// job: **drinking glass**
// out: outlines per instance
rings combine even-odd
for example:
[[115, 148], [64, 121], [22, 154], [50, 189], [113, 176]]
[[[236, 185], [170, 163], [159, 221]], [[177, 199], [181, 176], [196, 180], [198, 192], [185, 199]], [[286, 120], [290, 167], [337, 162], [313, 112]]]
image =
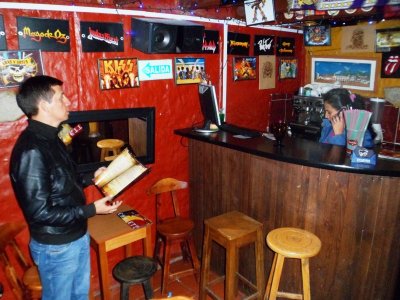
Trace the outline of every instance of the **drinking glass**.
[[286, 134], [287, 130], [287, 124], [283, 122], [278, 122], [280, 123], [273, 123], [270, 128], [271, 130], [271, 132], [274, 136], [276, 140], [276, 142], [274, 145], [274, 146], [279, 147], [283, 147], [282, 141]]

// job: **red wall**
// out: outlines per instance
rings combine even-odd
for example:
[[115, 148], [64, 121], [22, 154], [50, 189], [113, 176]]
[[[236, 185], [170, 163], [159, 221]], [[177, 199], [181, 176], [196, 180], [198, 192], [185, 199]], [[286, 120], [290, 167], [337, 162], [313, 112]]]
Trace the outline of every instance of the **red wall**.
[[[131, 16], [82, 13], [0, 9], [6, 28], [8, 50], [18, 50], [16, 26], [16, 16], [23, 16], [69, 20], [70, 24], [71, 52], [42, 52], [45, 73], [63, 80], [65, 93], [71, 101], [71, 110], [122, 108], [156, 106], [156, 124], [155, 163], [151, 166], [152, 172], [126, 191], [120, 198], [126, 203], [134, 207], [153, 220], [155, 213], [155, 200], [145, 194], [146, 189], [157, 180], [164, 177], [173, 177], [188, 181], [188, 163], [187, 142], [174, 134], [173, 129], [188, 127], [203, 120], [197, 98], [197, 85], [176, 85], [174, 80], [142, 81], [139, 88], [104, 91], [99, 91], [97, 61], [101, 58], [126, 57], [136, 57], [140, 59], [160, 59], [186, 56], [175, 54], [144, 54], [130, 47], [130, 38], [125, 34], [125, 48], [123, 53], [82, 53], [79, 33], [79, 21], [123, 22], [126, 32], [130, 27]], [[280, 82], [277, 79], [276, 90], [258, 90], [258, 80], [233, 82], [232, 69], [232, 59], [230, 55], [228, 61], [227, 113], [229, 122], [263, 130], [267, 123], [269, 94], [279, 91], [295, 91], [300, 84], [299, 80]], [[10, 153], [18, 135], [24, 129], [26, 122], [24, 118], [16, 122], [0, 123], [0, 175], [0, 208], [0, 222], [23, 221], [23, 217], [13, 194], [8, 175]], [[220, 86], [222, 48], [219, 54], [186, 55], [190, 57], [204, 57], [206, 61], [206, 70], [215, 86]], [[302, 36], [297, 34], [235, 26], [228, 30], [252, 34], [264, 34], [296, 37], [297, 55], [302, 55]], [[188, 192], [181, 194], [181, 208], [184, 213], [188, 214]], [[99, 198], [101, 194], [94, 188], [90, 187], [87, 191], [89, 201]], [[223, 24], [204, 23], [206, 29], [219, 30], [222, 37]], [[29, 238], [27, 230], [19, 238], [26, 252]], [[117, 250], [110, 258], [114, 262], [119, 259], [120, 254]], [[0, 282], [5, 282], [4, 275], [0, 272]], [[5, 300], [10, 292], [6, 287]]]

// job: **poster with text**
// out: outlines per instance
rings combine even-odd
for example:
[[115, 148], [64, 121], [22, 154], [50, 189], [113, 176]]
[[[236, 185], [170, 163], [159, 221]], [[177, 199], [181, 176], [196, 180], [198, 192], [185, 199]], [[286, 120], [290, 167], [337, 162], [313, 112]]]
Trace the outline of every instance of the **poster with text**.
[[279, 78], [282, 79], [289, 79], [296, 78], [297, 74], [297, 70], [298, 68], [297, 63], [297, 59], [293, 58], [281, 58], [279, 62]]
[[219, 33], [218, 31], [210, 30], [206, 30], [205, 29], [203, 38], [202, 51], [203, 53], [218, 54], [219, 52]]
[[276, 55], [279, 56], [294, 56], [295, 54], [295, 40], [294, 38], [282, 37], [278, 37], [277, 40], [277, 46]]
[[249, 55], [250, 43], [250, 36], [251, 35], [232, 32], [228, 32], [228, 54], [235, 55]]
[[260, 90], [267, 89], [271, 89], [275, 88], [275, 82], [276, 74], [275, 67], [276, 63], [276, 59], [274, 55], [261, 55], [257, 58], [259, 58], [259, 88]]
[[123, 24], [119, 23], [86, 22], [81, 22], [80, 27], [82, 47], [82, 52], [124, 52], [124, 41]]
[[17, 17], [17, 29], [19, 45], [19, 49], [30, 50], [39, 50], [53, 52], [70, 52], [70, 42], [69, 23], [67, 20], [45, 19], [39, 18]]
[[274, 55], [275, 51], [275, 38], [274, 36], [264, 35], [255, 35], [254, 42], [254, 55]]
[[29, 50], [25, 51], [21, 50], [17, 50], [15, 51], [0, 51], [0, 88], [6, 88], [17, 87], [25, 80], [31, 77], [44, 74], [41, 53], [39, 50]]
[[139, 87], [138, 67], [138, 63], [137, 58], [117, 58], [113, 59], [98, 59], [100, 90], [111, 90], [118, 89]]

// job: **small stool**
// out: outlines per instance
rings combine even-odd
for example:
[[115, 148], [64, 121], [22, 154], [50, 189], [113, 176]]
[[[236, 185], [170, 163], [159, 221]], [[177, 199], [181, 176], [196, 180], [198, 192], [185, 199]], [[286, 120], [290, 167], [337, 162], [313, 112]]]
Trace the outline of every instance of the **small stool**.
[[[200, 291], [199, 300], [205, 300], [208, 293], [215, 299], [219, 299], [215, 293], [211, 290], [210, 286], [220, 280], [220, 277], [208, 283], [212, 245], [212, 241], [215, 241], [226, 249], [225, 291], [225, 295], [224, 299], [231, 300], [235, 299], [235, 294], [237, 294], [237, 280], [236, 275], [241, 279], [249, 286], [257, 291], [246, 299], [255, 297], [262, 299], [264, 279], [263, 237], [262, 228], [262, 223], [259, 222], [238, 211], [234, 211], [205, 220], [205, 228], [201, 274]], [[257, 287], [255, 285], [238, 273], [239, 256], [239, 248], [250, 243], [255, 243], [256, 273], [256, 277]]]
[[[275, 229], [268, 233], [266, 240], [269, 247], [275, 252], [271, 270], [266, 289], [264, 299], [274, 300], [278, 297], [283, 297], [293, 299], [301, 299], [308, 300], [311, 298], [310, 291], [309, 258], [315, 256], [319, 253], [321, 246], [321, 242], [319, 238], [308, 231], [296, 228], [285, 227], [281, 228]], [[280, 279], [285, 258], [292, 258], [301, 259], [303, 294], [304, 295], [278, 291]]]
[[110, 153], [112, 153], [111, 157], [115, 158], [115, 156], [119, 154], [121, 149], [124, 144], [124, 141], [117, 139], [102, 139], [104, 140], [99, 140], [97, 143], [97, 147], [101, 149], [100, 160], [100, 161], [104, 161], [108, 160]]
[[142, 284], [144, 289], [145, 296], [145, 300], [153, 298], [153, 290], [151, 286], [150, 279], [153, 276], [157, 269], [157, 263], [152, 258], [143, 256], [132, 256], [124, 259], [118, 263], [117, 263], [112, 272], [115, 279], [120, 282], [121, 286], [120, 293], [120, 300], [129, 300], [129, 286], [136, 284]]

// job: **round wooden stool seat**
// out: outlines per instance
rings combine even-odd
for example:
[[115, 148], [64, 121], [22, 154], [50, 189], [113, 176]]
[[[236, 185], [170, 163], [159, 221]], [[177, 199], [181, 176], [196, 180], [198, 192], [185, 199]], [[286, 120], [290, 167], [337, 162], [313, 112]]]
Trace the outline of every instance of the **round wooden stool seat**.
[[36, 266], [33, 266], [24, 272], [22, 280], [25, 288], [25, 295], [26, 299], [40, 299], [41, 297], [42, 287], [40, 279], [38, 270]]
[[268, 233], [266, 240], [268, 245], [274, 252], [279, 253], [286, 257], [291, 258], [309, 258], [315, 256], [319, 253], [321, 246], [321, 242], [319, 238], [312, 233], [302, 229], [294, 228], [290, 227], [281, 228], [275, 229]]
[[159, 234], [164, 236], [168, 236], [170, 238], [174, 238], [179, 239], [186, 236], [192, 231], [194, 227], [194, 223], [192, 220], [184, 218], [178, 217], [174, 218], [165, 220], [161, 223], [159, 223], [157, 229]]
[[97, 142], [97, 147], [101, 149], [100, 160], [100, 161], [104, 161], [106, 160], [106, 156], [111, 152], [113, 156], [115, 156], [119, 154], [123, 145], [124, 145], [124, 141], [117, 139], [102, 139]]
[[157, 264], [155, 260], [149, 257], [141, 256], [132, 256], [134, 257], [129, 257], [117, 263], [112, 272], [115, 279], [121, 283], [121, 294], [120, 298], [125, 300], [129, 299], [129, 286], [135, 284], [143, 284], [145, 292], [145, 298], [150, 300], [153, 296], [153, 291], [150, 283], [150, 279], [154, 274], [157, 270]]
[[[277, 298], [284, 298], [309, 300], [311, 299], [309, 266], [309, 258], [316, 256], [319, 252], [321, 248], [321, 242], [319, 238], [312, 233], [302, 229], [289, 227], [275, 229], [269, 232], [266, 238], [268, 246], [275, 252], [272, 265], [271, 270], [267, 284], [264, 299], [273, 300]], [[281, 276], [285, 258], [301, 259], [302, 281], [302, 294], [293, 293], [278, 291]]]

